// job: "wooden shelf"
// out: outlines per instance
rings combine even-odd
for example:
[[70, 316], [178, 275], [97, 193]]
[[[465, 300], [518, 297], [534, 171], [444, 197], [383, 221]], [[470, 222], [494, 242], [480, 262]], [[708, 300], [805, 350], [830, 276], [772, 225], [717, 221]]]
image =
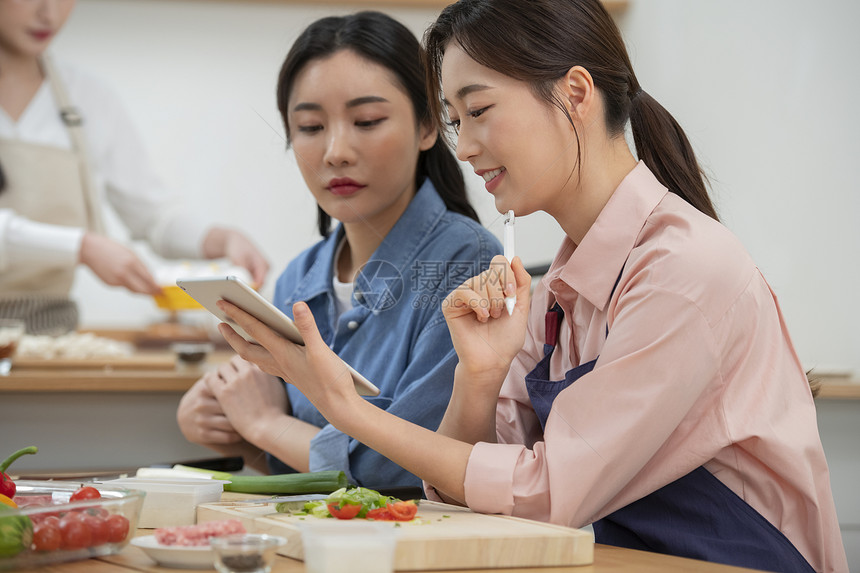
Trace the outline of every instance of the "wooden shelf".
[[[452, 0], [316, 0], [312, 2], [308, 0], [251, 0], [258, 3], [301, 4], [312, 4], [316, 5], [325, 4], [336, 6], [358, 7], [364, 9], [370, 9], [389, 6], [396, 7], [434, 8], [440, 9], [452, 3]], [[608, 11], [616, 15], [622, 13], [628, 8], [630, 0], [602, 0]], [[218, 0], [222, 1], [238, 1], [236, 0]]]

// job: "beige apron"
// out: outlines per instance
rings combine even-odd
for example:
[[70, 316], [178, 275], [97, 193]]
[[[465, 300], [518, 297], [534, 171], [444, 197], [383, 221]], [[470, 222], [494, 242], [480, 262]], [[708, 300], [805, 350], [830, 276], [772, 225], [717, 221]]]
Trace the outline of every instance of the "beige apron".
[[[90, 173], [80, 114], [71, 103], [59, 75], [49, 59], [42, 60], [43, 71], [50, 85], [72, 142], [72, 150], [5, 139], [0, 139], [0, 164], [6, 177], [6, 187], [0, 194], [0, 208], [9, 208], [18, 215], [43, 223], [85, 228], [101, 232], [102, 226], [98, 204], [97, 192]], [[52, 307], [65, 326], [56, 330], [69, 330], [69, 310], [62, 311], [63, 304], [72, 306], [76, 323], [77, 313], [68, 297], [75, 275], [75, 267], [48, 267], [35, 263], [19, 265], [0, 273], [0, 316], [15, 316], [27, 319], [34, 312], [45, 314], [45, 303]], [[28, 328], [43, 331], [47, 328]]]

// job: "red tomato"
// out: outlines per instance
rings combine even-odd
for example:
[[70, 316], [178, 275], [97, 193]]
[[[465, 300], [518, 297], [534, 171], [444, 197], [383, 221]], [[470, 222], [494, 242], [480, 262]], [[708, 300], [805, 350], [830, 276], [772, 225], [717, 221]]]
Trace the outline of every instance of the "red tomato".
[[60, 519], [56, 514], [51, 514], [47, 516], [43, 520], [45, 524], [50, 524], [56, 527], [60, 526], [59, 525]]
[[46, 523], [58, 528], [60, 518], [54, 513], [38, 513], [30, 516], [33, 523], [35, 525], [39, 523]]
[[109, 533], [108, 541], [112, 543], [119, 543], [125, 540], [129, 532], [129, 521], [125, 516], [118, 514], [108, 516], [105, 521], [107, 525]]
[[328, 504], [327, 506], [331, 515], [339, 519], [347, 520], [355, 518], [361, 510], [362, 506], [359, 504], [345, 504], [340, 506], [333, 504]]
[[103, 519], [107, 518], [109, 514], [108, 510], [103, 507], [89, 507], [84, 510], [87, 515], [99, 517]]
[[70, 513], [60, 520], [59, 529], [62, 535], [62, 547], [65, 549], [79, 549], [88, 547], [91, 542], [91, 534], [88, 526], [84, 521], [82, 517], [77, 514]]
[[398, 501], [393, 504], [387, 504], [387, 509], [396, 521], [409, 521], [413, 519], [417, 513], [419, 507], [411, 500], [409, 501]]
[[100, 493], [95, 487], [89, 486], [83, 486], [74, 492], [70, 497], [70, 501], [74, 501], [88, 499], [100, 499], [101, 497]]
[[388, 510], [387, 508], [378, 508], [370, 510], [366, 515], [366, 519], [370, 519], [384, 521], [390, 521], [394, 519], [392, 514]]
[[98, 516], [92, 515], [85, 515], [83, 519], [84, 523], [89, 527], [91, 538], [90, 546], [98, 546], [107, 543], [110, 538], [110, 530], [106, 520]]
[[56, 524], [48, 523], [47, 520], [34, 526], [33, 535], [33, 541], [36, 551], [54, 551], [59, 549], [62, 543], [62, 535], [59, 528]]

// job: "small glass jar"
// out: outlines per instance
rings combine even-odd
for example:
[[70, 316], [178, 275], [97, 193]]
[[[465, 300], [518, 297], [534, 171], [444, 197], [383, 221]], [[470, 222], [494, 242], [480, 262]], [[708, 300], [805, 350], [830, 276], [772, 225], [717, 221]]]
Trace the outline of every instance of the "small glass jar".
[[209, 354], [214, 350], [214, 345], [210, 343], [177, 343], [173, 344], [171, 348], [176, 355], [177, 367], [180, 370], [199, 369], [203, 367]]
[[210, 538], [210, 542], [215, 554], [215, 568], [221, 573], [270, 573], [273, 564], [277, 548], [286, 544], [287, 540], [283, 537], [264, 534], [239, 534]]

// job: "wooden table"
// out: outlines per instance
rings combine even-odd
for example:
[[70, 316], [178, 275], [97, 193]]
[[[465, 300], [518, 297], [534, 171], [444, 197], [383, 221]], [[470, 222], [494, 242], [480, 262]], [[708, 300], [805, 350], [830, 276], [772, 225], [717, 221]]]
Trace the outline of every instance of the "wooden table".
[[[538, 571], [544, 573], [612, 573], [625, 572], [648, 573], [674, 573], [687, 572], [708, 573], [742, 573], [756, 570], [715, 564], [694, 560], [604, 545], [595, 544], [594, 564], [585, 566], [450, 570], [444, 573], [522, 573]], [[183, 573], [189, 570], [160, 567], [139, 548], [130, 544], [119, 554], [41, 568], [37, 571], [57, 573], [147, 572], [158, 573]], [[305, 569], [304, 562], [278, 555], [271, 573], [303, 573]], [[255, 495], [224, 492], [222, 500], [246, 499]], [[136, 536], [152, 535], [153, 529], [137, 529]]]
[[[522, 573], [539, 571], [545, 573], [612, 573], [625, 572], [648, 573], [677, 573], [686, 572], [709, 573], [738, 573], [752, 570], [657, 554], [597, 544], [594, 553], [594, 563], [588, 566], [564, 567], [494, 569], [447, 570], [447, 573]], [[138, 548], [130, 545], [117, 555], [64, 564], [37, 569], [41, 571], [55, 573], [77, 573], [128, 572], [133, 571], [159, 573], [187, 573], [188, 570], [163, 568], [158, 566]], [[279, 555], [271, 573], [301, 573], [305, 571], [304, 563]], [[152, 530], [139, 530], [138, 535], [150, 535]]]

